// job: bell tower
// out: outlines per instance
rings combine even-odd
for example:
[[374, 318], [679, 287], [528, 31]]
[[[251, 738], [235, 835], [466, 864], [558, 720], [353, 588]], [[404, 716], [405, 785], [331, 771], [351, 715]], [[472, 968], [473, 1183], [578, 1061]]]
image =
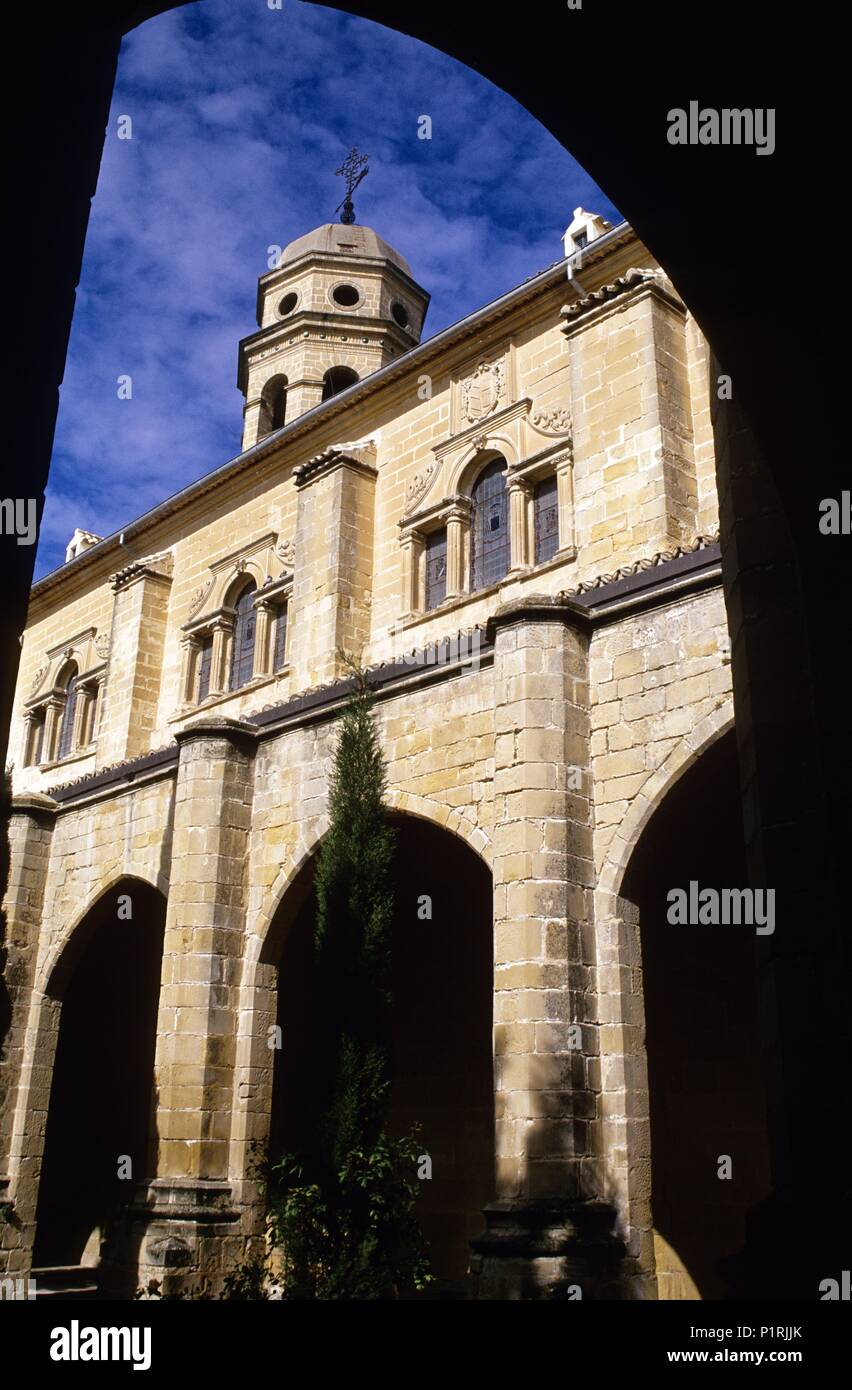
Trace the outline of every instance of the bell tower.
[[355, 224], [349, 187], [341, 223], [325, 224], [285, 246], [276, 267], [259, 278], [257, 305], [258, 331], [240, 342], [238, 385], [245, 398], [242, 450], [380, 368], [419, 343], [430, 297], [416, 282], [405, 259], [370, 228]]

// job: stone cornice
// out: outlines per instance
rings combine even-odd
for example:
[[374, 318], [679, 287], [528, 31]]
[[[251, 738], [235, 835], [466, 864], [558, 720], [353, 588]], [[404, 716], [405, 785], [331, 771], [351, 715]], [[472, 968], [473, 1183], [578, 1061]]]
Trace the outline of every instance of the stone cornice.
[[211, 714], [199, 717], [175, 732], [175, 740], [179, 747], [199, 739], [214, 740], [224, 740], [239, 748], [253, 743], [256, 737], [256, 728], [246, 720]]
[[421, 529], [428, 531], [445, 522], [454, 514], [466, 520], [470, 517], [471, 499], [463, 494], [454, 494], [414, 513], [403, 517], [396, 523], [403, 537]]
[[170, 549], [131, 563], [113, 574], [110, 578], [111, 587], [116, 593], [141, 579], [151, 578], [164, 583], [171, 583], [173, 573], [174, 557]]
[[48, 816], [54, 816], [58, 808], [58, 804], [52, 796], [33, 791], [13, 795], [11, 809], [11, 815]]
[[170, 770], [177, 764], [179, 750], [176, 742], [133, 759], [126, 759], [73, 780], [53, 786], [49, 796], [61, 807], [64, 803], [87, 796], [95, 792], [114, 787], [118, 788], [121, 783], [133, 784], [136, 778], [149, 771]]
[[[286, 319], [277, 320], [242, 339], [238, 345], [238, 363], [237, 386], [244, 394], [247, 389], [247, 372], [252, 353], [262, 345], [264, 349], [279, 346], [282, 351], [288, 338], [292, 338], [294, 347], [301, 347], [310, 342], [339, 341], [374, 344], [390, 338], [402, 352], [408, 352], [416, 340], [410, 330], [401, 328], [393, 319], [352, 315], [352, 320], [344, 323], [330, 310], [299, 310]], [[299, 384], [294, 378], [290, 385]]]
[[580, 299], [565, 305], [559, 312], [563, 320], [562, 332], [568, 338], [610, 309], [614, 301], [619, 301], [618, 307], [623, 308], [623, 302], [638, 298], [647, 293], [652, 294], [682, 315], [686, 314], [686, 308], [663, 271], [633, 267], [611, 282], [601, 286]]
[[455, 434], [443, 440], [437, 445], [431, 447], [439, 464], [447, 455], [457, 451], [484, 434], [496, 433], [502, 426], [517, 418], [526, 417], [532, 404], [531, 397], [522, 397], [509, 405], [466, 426]]
[[375, 461], [376, 453], [374, 444], [343, 444], [330, 447], [294, 469], [294, 482], [296, 487], [300, 489], [311, 484], [321, 477], [341, 467], [348, 467], [374, 478], [378, 475]]
[[656, 552], [651, 556], [623, 566], [616, 571], [599, 575], [561, 593], [566, 597], [572, 597], [588, 593], [608, 587], [625, 579], [668, 564], [672, 561], [719, 544], [720, 534], [717, 530], [712, 532], [698, 535], [693, 541], [664, 550]]

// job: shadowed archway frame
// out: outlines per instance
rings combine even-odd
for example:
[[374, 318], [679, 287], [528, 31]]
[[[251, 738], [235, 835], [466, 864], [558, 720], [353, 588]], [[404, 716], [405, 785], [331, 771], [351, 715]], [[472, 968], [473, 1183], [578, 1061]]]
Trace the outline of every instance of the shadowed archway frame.
[[[822, 538], [817, 525], [819, 502], [848, 486], [841, 428], [843, 357], [828, 332], [831, 298], [799, 292], [822, 231], [793, 204], [805, 168], [816, 189], [834, 185], [841, 118], [843, 45], [825, 45], [819, 25], [780, 27], [768, 5], [752, 6], [753, 27], [738, 0], [724, 0], [696, 22], [675, 0], [658, 0], [650, 17], [623, 0], [574, 8], [551, 6], [490, 22], [446, 2], [402, 12], [390, 3], [340, 3], [335, 7], [403, 30], [470, 65], [515, 97], [580, 160], [636, 229], [691, 307], [716, 356], [712, 372], [730, 375], [734, 399], [714, 402], [725, 594], [732, 637], [734, 693], [751, 886], [774, 886], [792, 921], [807, 903], [810, 992], [804, 996], [770, 946], [761, 972], [764, 1012], [776, 1021], [768, 1085], [773, 1093], [775, 1181], [785, 1202], [799, 1192], [814, 1204], [807, 1115], [819, 1110], [826, 1118], [825, 1145], [841, 1147], [843, 1118], [832, 1103], [852, 1065], [843, 882], [850, 832], [850, 757], [841, 635], [848, 621], [851, 575], [838, 538]], [[58, 398], [91, 197], [95, 186], [122, 33], [172, 5], [102, 2], [59, 9], [46, 27], [38, 10], [17, 8], [6, 18], [8, 42], [23, 78], [38, 95], [22, 124], [12, 88], [7, 89], [8, 175], [13, 213], [4, 225], [16, 274], [7, 287], [7, 308], [21, 358], [40, 369], [16, 374], [9, 457], [21, 459], [29, 491], [40, 500], [47, 477]], [[665, 138], [667, 109], [711, 89], [759, 107], [781, 100], [766, 79], [810, 66], [821, 73], [821, 104], [805, 108], [791, 80], [773, 156], [759, 159], [753, 150], [670, 147]], [[8, 543], [0, 547], [5, 597], [0, 634], [0, 730], [7, 732], [34, 550]], [[824, 1065], [807, 1069], [800, 1057], [819, 1054]]]

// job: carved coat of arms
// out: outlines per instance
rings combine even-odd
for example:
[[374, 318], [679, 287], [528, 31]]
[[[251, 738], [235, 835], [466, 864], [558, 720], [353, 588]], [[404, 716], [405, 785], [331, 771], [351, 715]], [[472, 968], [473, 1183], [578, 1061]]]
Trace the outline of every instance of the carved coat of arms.
[[501, 361], [492, 363], [480, 363], [472, 375], [462, 384], [462, 410], [465, 421], [472, 423], [484, 418], [493, 412], [499, 405], [505, 394], [505, 364]]

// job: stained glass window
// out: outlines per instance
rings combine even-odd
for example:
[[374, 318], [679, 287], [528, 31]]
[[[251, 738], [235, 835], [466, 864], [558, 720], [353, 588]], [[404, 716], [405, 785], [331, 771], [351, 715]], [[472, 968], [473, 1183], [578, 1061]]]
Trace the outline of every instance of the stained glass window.
[[256, 616], [253, 600], [256, 586], [251, 582], [241, 593], [235, 605], [235, 623], [233, 633], [231, 660], [230, 689], [235, 690], [246, 684], [252, 677], [253, 669]]
[[286, 662], [287, 616], [287, 605], [285, 604], [278, 609], [275, 617], [274, 632], [273, 670], [277, 671], [283, 668]]
[[556, 554], [559, 545], [557, 480], [555, 476], [551, 476], [538, 483], [534, 491], [534, 514], [535, 564], [542, 563], [550, 559]]
[[498, 459], [483, 469], [472, 490], [471, 541], [471, 561], [472, 565], [471, 588], [477, 590], [499, 581], [507, 573], [509, 566], [509, 541], [507, 492], [505, 482], [506, 465], [504, 460]]
[[447, 587], [447, 533], [445, 529], [429, 534], [426, 539], [425, 560], [425, 606], [427, 610], [433, 609], [445, 599]]
[[61, 727], [57, 757], [60, 759], [66, 756], [72, 751], [77, 699], [77, 673], [75, 668], [66, 685], [66, 698]]
[[209, 693], [211, 676], [213, 640], [212, 636], [207, 636], [202, 639], [198, 660], [198, 702], [205, 700]]

